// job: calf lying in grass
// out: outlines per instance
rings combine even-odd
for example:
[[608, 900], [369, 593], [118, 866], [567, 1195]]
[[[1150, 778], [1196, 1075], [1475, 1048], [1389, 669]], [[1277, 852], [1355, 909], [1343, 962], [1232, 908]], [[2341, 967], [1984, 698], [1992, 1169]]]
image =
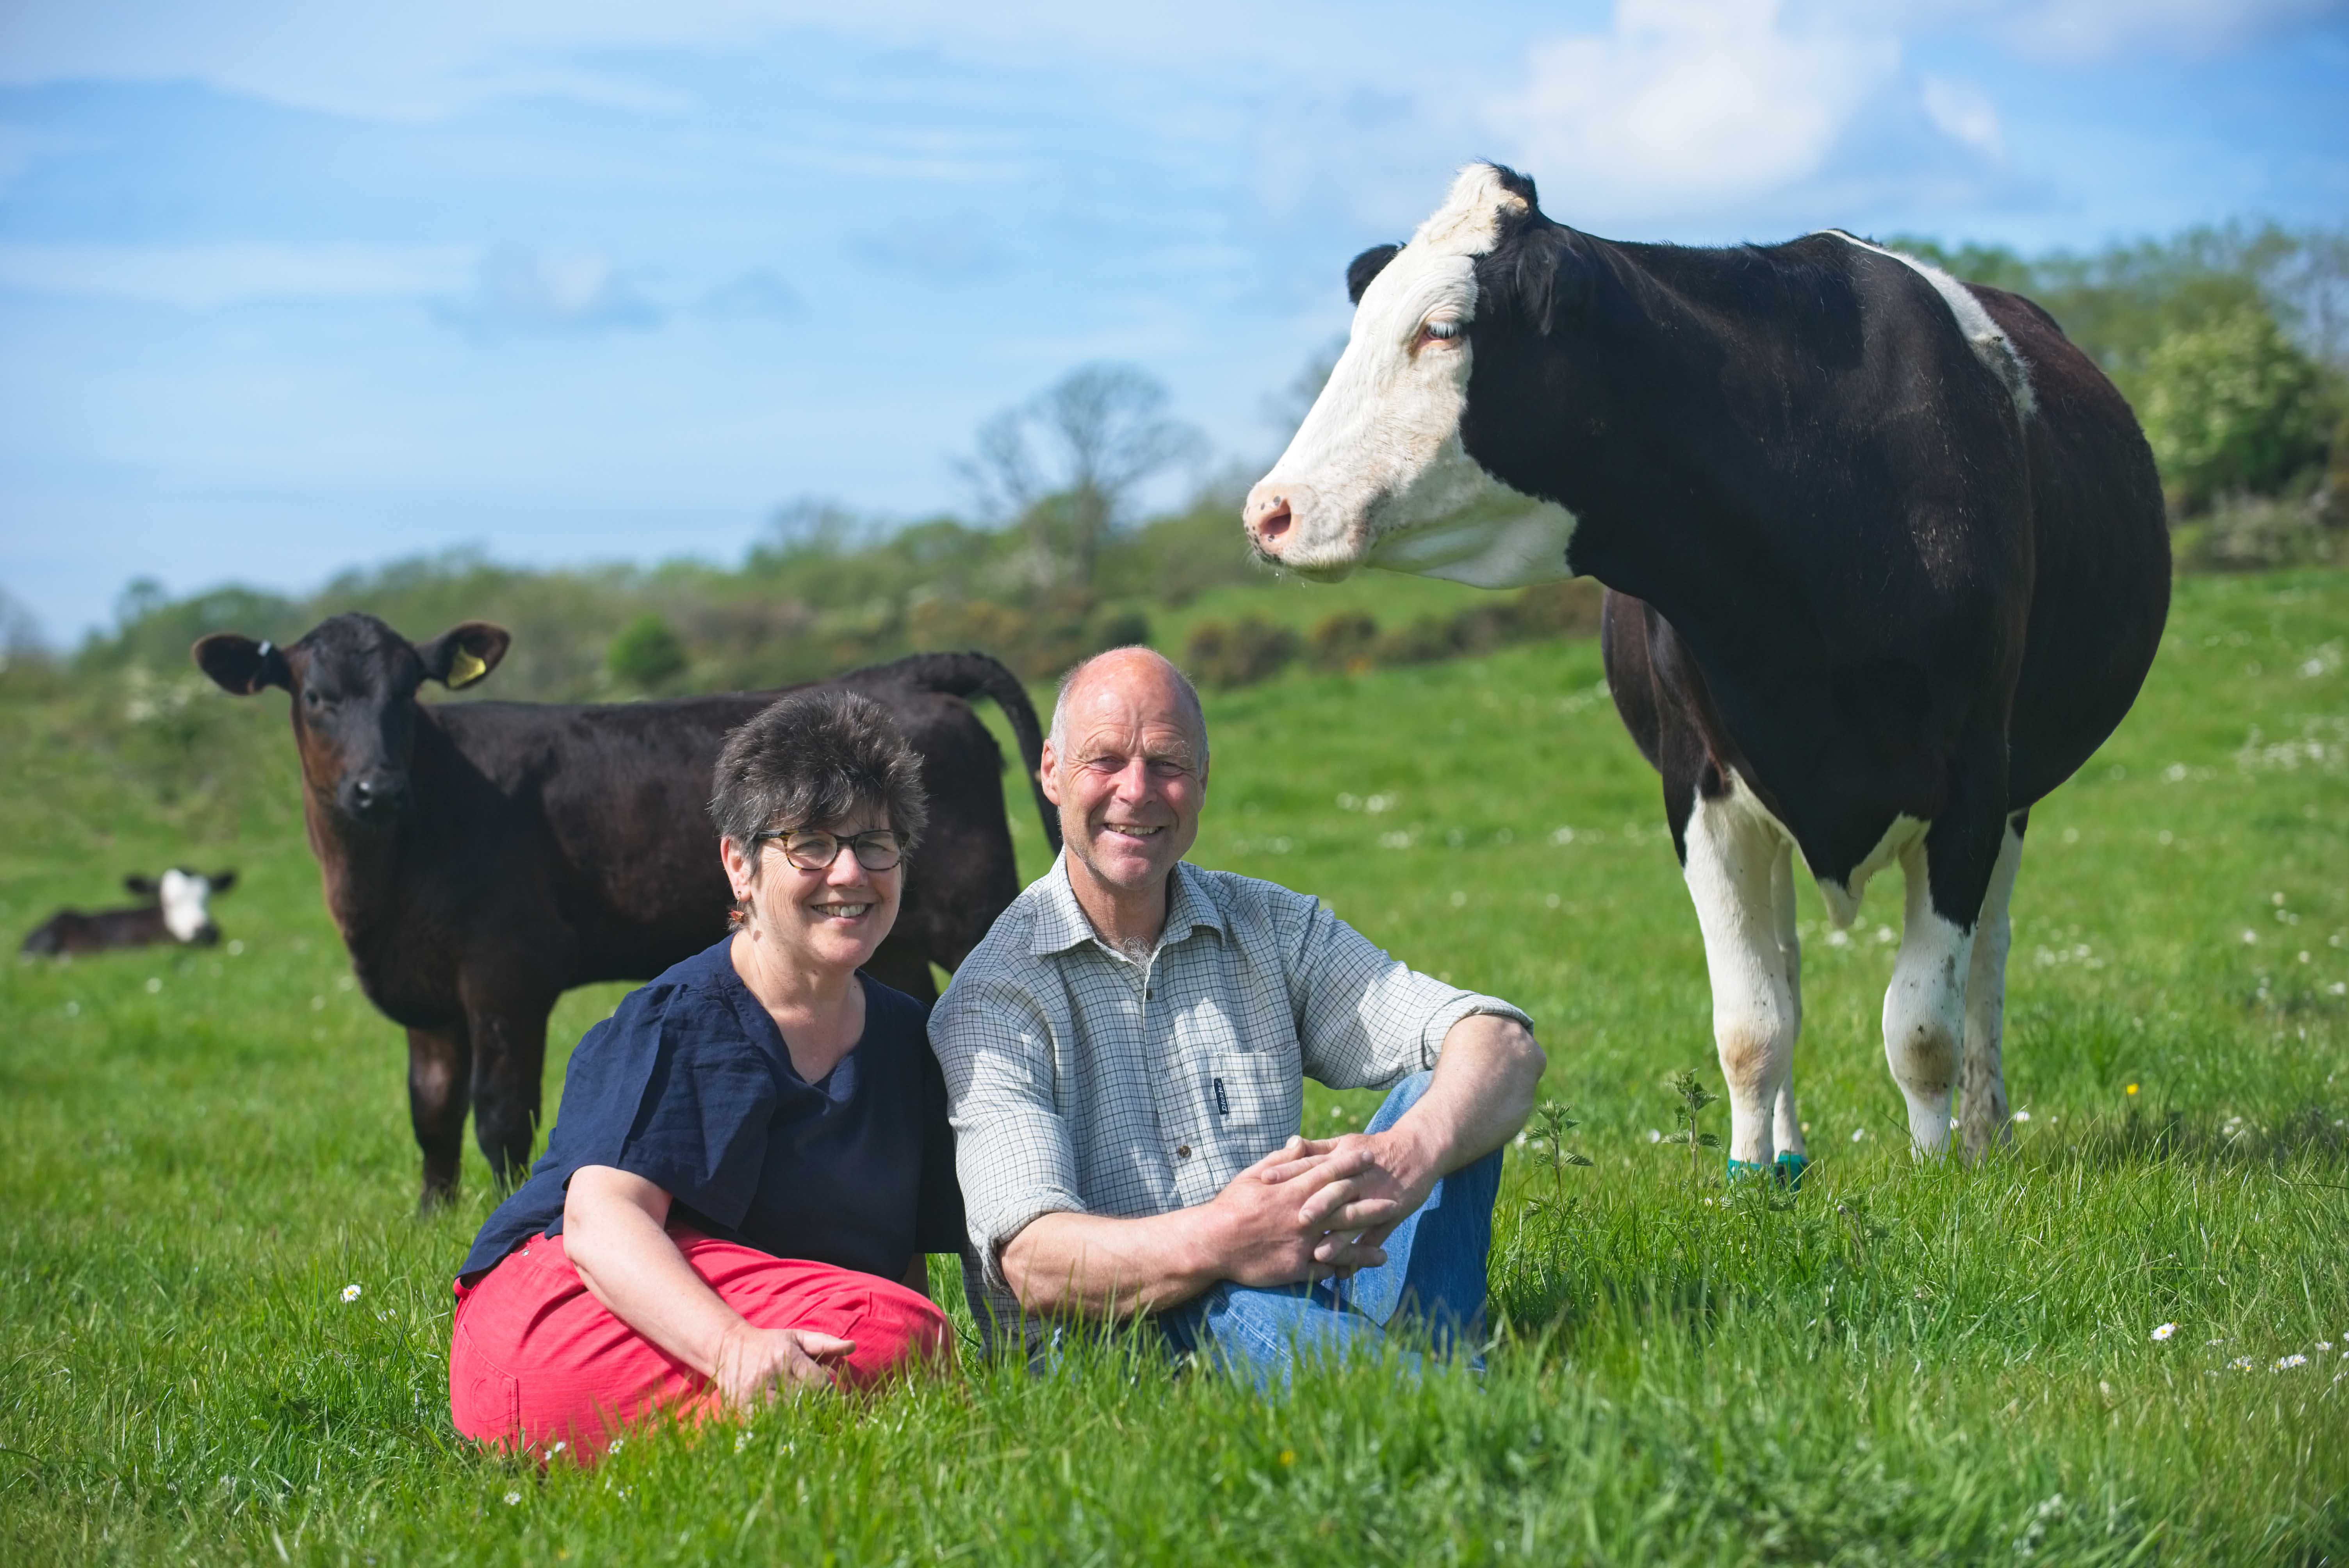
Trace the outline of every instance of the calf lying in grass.
[[124, 879], [126, 890], [149, 901], [133, 906], [88, 913], [69, 908], [61, 910], [26, 937], [21, 951], [26, 954], [67, 956], [166, 943], [207, 946], [219, 941], [220, 930], [209, 915], [208, 900], [212, 894], [228, 891], [236, 880], [235, 871], [223, 871], [210, 876], [174, 867], [155, 881], [136, 873]]

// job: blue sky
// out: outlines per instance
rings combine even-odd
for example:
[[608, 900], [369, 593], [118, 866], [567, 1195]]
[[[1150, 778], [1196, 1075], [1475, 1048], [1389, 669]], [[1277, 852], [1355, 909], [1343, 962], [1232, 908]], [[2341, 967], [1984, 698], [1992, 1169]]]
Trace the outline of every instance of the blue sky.
[[257, 1], [16, 0], [0, 17], [0, 584], [62, 643], [104, 623], [124, 582], [145, 573], [182, 593], [226, 580], [301, 589], [342, 566], [464, 543], [523, 562], [738, 557], [781, 502], [811, 495], [897, 517], [971, 504], [955, 465], [980, 420], [1090, 359], [1130, 360], [1163, 379], [1222, 465], [1268, 459], [1279, 391], [1346, 323], [1342, 265], [1362, 245], [1405, 235], [1463, 160], [1490, 155], [1533, 172], [1552, 216], [1606, 235], [1694, 241], [1778, 238], [1823, 225], [2074, 247], [2233, 217], [2349, 222], [2349, 2], [2335, 0], [1646, 0], [1527, 6], [1190, 5], [1179, 9], [709, 0], [318, 6]]

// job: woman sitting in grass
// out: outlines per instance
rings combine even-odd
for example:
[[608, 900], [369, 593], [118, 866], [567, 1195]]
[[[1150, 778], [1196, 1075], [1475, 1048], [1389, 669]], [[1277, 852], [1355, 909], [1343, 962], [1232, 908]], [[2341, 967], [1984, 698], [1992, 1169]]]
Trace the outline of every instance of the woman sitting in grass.
[[450, 1409], [459, 1431], [496, 1446], [597, 1454], [617, 1429], [658, 1408], [694, 1417], [802, 1387], [869, 1383], [900, 1368], [945, 1364], [951, 1331], [926, 1292], [926, 1253], [957, 1250], [964, 1226], [940, 1072], [926, 1041], [926, 1006], [857, 973], [890, 932], [900, 905], [904, 863], [926, 818], [916, 758], [879, 705], [857, 696], [823, 691], [785, 696], [734, 733], [719, 758], [711, 809], [736, 905], [732, 934], [627, 996], [574, 1050], [549, 1150], [482, 1228], [460, 1277], [450, 1353]]

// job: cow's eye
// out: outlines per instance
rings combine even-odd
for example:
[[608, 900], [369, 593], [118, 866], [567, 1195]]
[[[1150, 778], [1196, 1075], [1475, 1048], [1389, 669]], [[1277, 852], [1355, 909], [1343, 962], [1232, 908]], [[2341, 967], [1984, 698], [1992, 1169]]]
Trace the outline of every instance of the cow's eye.
[[1464, 329], [1464, 324], [1456, 320], [1446, 319], [1426, 321], [1422, 329], [1423, 340], [1440, 342], [1449, 342], [1460, 337]]

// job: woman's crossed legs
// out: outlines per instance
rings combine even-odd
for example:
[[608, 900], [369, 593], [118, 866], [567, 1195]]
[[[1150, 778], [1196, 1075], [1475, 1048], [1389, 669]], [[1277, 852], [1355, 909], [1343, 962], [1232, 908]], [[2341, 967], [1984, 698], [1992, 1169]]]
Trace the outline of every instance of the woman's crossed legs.
[[[567, 1451], [585, 1462], [599, 1455], [620, 1429], [658, 1410], [698, 1420], [716, 1412], [719, 1400], [709, 1380], [663, 1352], [595, 1301], [567, 1260], [561, 1237], [540, 1236], [508, 1256], [460, 1297], [451, 1332], [450, 1413], [460, 1433], [499, 1448]], [[680, 1229], [670, 1232], [685, 1259], [730, 1308], [757, 1327], [810, 1330], [854, 1341], [856, 1349], [833, 1367], [840, 1385], [857, 1388], [949, 1357], [954, 1337], [946, 1318], [933, 1303], [900, 1284], [829, 1264], [786, 1259]]]

